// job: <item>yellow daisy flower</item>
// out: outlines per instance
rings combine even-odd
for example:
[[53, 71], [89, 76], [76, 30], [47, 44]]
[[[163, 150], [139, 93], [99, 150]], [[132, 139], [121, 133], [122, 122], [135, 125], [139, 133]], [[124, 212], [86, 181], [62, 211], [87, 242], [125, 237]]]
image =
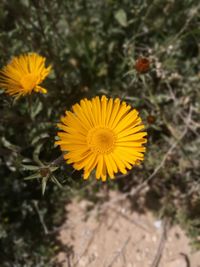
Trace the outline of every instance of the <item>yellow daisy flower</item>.
[[35, 53], [27, 53], [29, 54], [24, 54], [17, 57], [14, 57], [8, 65], [4, 66], [0, 72], [0, 86], [10, 95], [17, 97], [23, 96], [32, 93], [32, 91], [44, 93], [47, 93], [47, 90], [38, 85], [46, 78], [49, 73], [51, 69], [51, 66], [45, 68], [45, 60], [47, 59]]
[[113, 98], [108, 99], [104, 96], [100, 97], [102, 98], [96, 97], [90, 100], [84, 99], [80, 101], [80, 104], [75, 104], [72, 108], [73, 112], [67, 111], [65, 116], [61, 118], [61, 123], [57, 126], [63, 131], [57, 133], [60, 140], [55, 143], [61, 146], [60, 147], [62, 151], [67, 152], [64, 156], [68, 164], [73, 163], [73, 167], [78, 170], [84, 169], [84, 179], [88, 178], [92, 170], [96, 169], [96, 178], [105, 181], [107, 177], [114, 178], [115, 173], [121, 172], [121, 173], [125, 174], [131, 169], [133, 165], [138, 165], [144, 158], [145, 147], [142, 146], [146, 141], [147, 132], [143, 131], [144, 127], [137, 111], [124, 102], [120, 102], [120, 98], [112, 99]]

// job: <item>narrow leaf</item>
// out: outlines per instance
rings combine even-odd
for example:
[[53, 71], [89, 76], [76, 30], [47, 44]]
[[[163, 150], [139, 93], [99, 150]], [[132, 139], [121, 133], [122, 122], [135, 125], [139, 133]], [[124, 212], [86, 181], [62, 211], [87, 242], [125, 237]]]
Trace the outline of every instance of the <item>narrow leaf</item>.
[[34, 173], [36, 174], [33, 174], [24, 178], [24, 180], [29, 180], [38, 178], [42, 178], [41, 177], [39, 173]]
[[127, 27], [127, 16], [124, 10], [123, 9], [119, 9], [115, 14], [115, 16], [114, 14], [115, 18], [120, 25], [124, 27]]
[[52, 172], [56, 171], [59, 167], [55, 166], [57, 167], [50, 167], [50, 171]]
[[46, 185], [47, 183], [48, 177], [46, 177], [42, 179], [42, 195], [44, 195], [46, 189]]
[[55, 183], [61, 188], [64, 187], [62, 185], [57, 179], [54, 175], [51, 175], [51, 180]]
[[30, 170], [35, 171], [33, 170], [37, 170], [40, 168], [38, 166], [30, 165], [22, 165], [24, 164], [20, 165], [26, 170]]

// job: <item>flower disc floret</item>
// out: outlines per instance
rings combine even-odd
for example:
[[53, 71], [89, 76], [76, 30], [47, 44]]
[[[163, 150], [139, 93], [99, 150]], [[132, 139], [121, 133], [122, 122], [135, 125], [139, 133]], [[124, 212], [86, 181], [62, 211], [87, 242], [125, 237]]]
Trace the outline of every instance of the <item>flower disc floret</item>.
[[116, 139], [116, 137], [113, 131], [108, 128], [102, 127], [97, 127], [89, 130], [87, 137], [87, 144], [91, 151], [101, 154], [106, 154], [110, 153], [114, 150]]

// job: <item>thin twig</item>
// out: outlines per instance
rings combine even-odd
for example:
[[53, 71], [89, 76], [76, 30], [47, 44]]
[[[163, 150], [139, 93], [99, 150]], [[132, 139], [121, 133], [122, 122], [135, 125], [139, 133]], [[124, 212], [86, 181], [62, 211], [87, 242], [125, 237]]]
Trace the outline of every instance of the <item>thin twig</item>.
[[33, 201], [34, 206], [39, 218], [41, 224], [43, 228], [45, 234], [47, 235], [49, 232], [47, 227], [44, 221], [43, 215], [41, 213], [38, 206], [38, 202], [37, 201]]
[[115, 212], [128, 221], [138, 227], [146, 232], [151, 233], [151, 231], [145, 226], [143, 226], [143, 225], [132, 218], [131, 218], [125, 214], [115, 208], [113, 207], [115, 206], [109, 206], [110, 209]]
[[82, 257], [85, 256], [89, 249], [89, 248], [93, 242], [95, 237], [97, 233], [100, 229], [101, 226], [103, 222], [103, 220], [101, 220], [97, 226], [93, 231], [93, 233], [83, 252], [80, 256], [78, 260], [75, 262], [74, 267], [78, 266], [79, 263]]
[[190, 261], [188, 256], [184, 253], [180, 253], [180, 254], [184, 259], [186, 263], [186, 267], [191, 267]]
[[122, 247], [121, 247], [119, 251], [117, 251], [116, 255], [114, 257], [111, 262], [107, 267], [112, 267], [115, 262], [124, 251], [129, 242], [130, 242], [131, 238], [130, 236], [129, 236], [124, 243]]
[[165, 243], [167, 239], [167, 235], [169, 228], [170, 225], [169, 220], [165, 219], [164, 222], [162, 230], [162, 234], [160, 240], [156, 253], [156, 254], [153, 261], [151, 265], [151, 267], [158, 267], [161, 259], [165, 244]]

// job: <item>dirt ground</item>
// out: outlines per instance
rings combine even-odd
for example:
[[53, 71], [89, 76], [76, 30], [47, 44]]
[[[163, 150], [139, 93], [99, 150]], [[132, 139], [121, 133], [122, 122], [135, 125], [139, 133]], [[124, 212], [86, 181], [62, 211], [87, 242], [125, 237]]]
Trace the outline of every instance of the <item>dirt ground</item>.
[[58, 254], [58, 261], [64, 267], [156, 267], [200, 267], [200, 252], [192, 252], [189, 244], [189, 240], [179, 226], [167, 227], [167, 223], [161, 220], [157, 219], [149, 212], [142, 214], [135, 211], [131, 211], [128, 203], [117, 203], [105, 206], [100, 212], [96, 209], [92, 209], [87, 213], [89, 202], [84, 201], [78, 202], [75, 199], [71, 204], [66, 206], [66, 210], [67, 218], [59, 234], [59, 239], [63, 245], [63, 251]]

